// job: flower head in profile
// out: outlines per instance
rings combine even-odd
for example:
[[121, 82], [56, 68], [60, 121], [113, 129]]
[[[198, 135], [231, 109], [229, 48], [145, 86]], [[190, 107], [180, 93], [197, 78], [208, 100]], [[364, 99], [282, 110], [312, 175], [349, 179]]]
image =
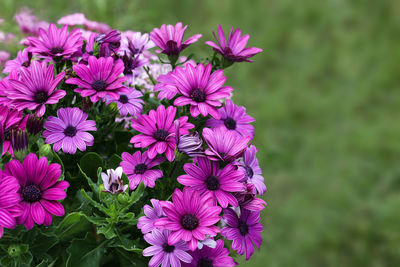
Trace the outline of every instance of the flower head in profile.
[[247, 136], [253, 139], [254, 135], [254, 127], [250, 123], [255, 121], [254, 118], [246, 114], [246, 110], [245, 107], [235, 105], [231, 100], [227, 99], [224, 107], [222, 107], [218, 110], [220, 114], [220, 119], [216, 119], [212, 118], [206, 121], [206, 127], [212, 127], [210, 128], [220, 127], [224, 127], [229, 130], [234, 131], [245, 137]]
[[20, 195], [22, 199], [21, 204], [23, 212], [17, 219], [17, 224], [24, 224], [28, 230], [32, 229], [35, 224], [49, 226], [52, 221], [52, 216], [63, 216], [65, 212], [63, 205], [58, 201], [66, 198], [66, 194], [65, 190], [69, 187], [68, 181], [58, 181], [61, 175], [61, 166], [56, 163], [49, 164], [46, 156], [38, 159], [36, 155], [32, 153], [27, 155], [22, 164], [15, 158], [5, 165], [5, 174], [13, 176], [18, 180], [20, 187]]
[[108, 106], [110, 103], [116, 103], [121, 116], [124, 117], [129, 115], [135, 117], [139, 114], [141, 113], [143, 107], [142, 107], [144, 102], [140, 97], [144, 96], [141, 92], [135, 89], [129, 87], [130, 91], [129, 93], [119, 93], [119, 98], [118, 100], [112, 99], [114, 98], [107, 96], [106, 98], [106, 102]]
[[112, 30], [105, 34], [101, 34], [97, 35], [96, 40], [97, 43], [100, 44], [100, 48], [99, 55], [101, 57], [109, 57], [118, 52], [120, 46], [121, 38], [121, 33], [116, 30]]
[[41, 28], [47, 28], [49, 25], [49, 23], [45, 21], [39, 21], [36, 16], [32, 15], [30, 10], [25, 8], [23, 8], [15, 15], [15, 19], [22, 33], [29, 35], [38, 35], [38, 30]]
[[167, 25], [163, 24], [160, 28], [154, 28], [150, 35], [150, 39], [162, 50], [156, 50], [157, 53], [162, 53], [170, 56], [173, 55], [179, 55], [181, 51], [188, 47], [191, 44], [197, 41], [203, 36], [199, 34], [194, 35], [188, 39], [186, 41], [182, 42], [184, 34], [186, 30], [187, 26], [182, 28], [182, 23], [180, 22], [174, 26], [169, 24]]
[[18, 51], [17, 56], [15, 59], [7, 61], [5, 64], [5, 69], [4, 67], [3, 73], [9, 73], [14, 70], [18, 70], [22, 67], [29, 67], [32, 57], [32, 53], [28, 51], [27, 47], [26, 49], [22, 50], [23, 51]]
[[20, 74], [20, 78], [15, 77], [8, 80], [11, 86], [6, 93], [11, 102], [10, 105], [19, 110], [27, 109], [35, 111], [36, 116], [41, 117], [43, 116], [46, 110], [46, 105], [51, 104], [55, 104], [67, 94], [64, 90], [57, 90], [57, 86], [64, 77], [66, 73], [62, 72], [54, 77], [54, 65], [50, 64], [48, 67], [45, 62], [33, 61], [28, 68], [24, 67], [20, 68], [19, 72]]
[[171, 232], [167, 230], [154, 229], [151, 233], [146, 234], [144, 237], [145, 241], [151, 245], [151, 246], [143, 250], [143, 256], [148, 257], [153, 256], [149, 263], [149, 267], [157, 267], [161, 265], [166, 267], [170, 266], [175, 267], [180, 267], [182, 262], [186, 263], [191, 262], [192, 258], [187, 252], [188, 248], [187, 244], [181, 240], [172, 245], [168, 243]]
[[221, 235], [227, 239], [233, 241], [232, 248], [240, 255], [246, 254], [246, 260], [249, 260], [254, 252], [254, 244], [259, 249], [262, 242], [262, 238], [261, 233], [263, 231], [263, 227], [260, 222], [260, 212], [253, 212], [245, 209], [241, 209], [241, 214], [239, 218], [234, 210], [230, 209], [224, 209], [224, 213], [223, 218], [226, 222], [228, 226], [221, 230]]
[[243, 184], [239, 181], [243, 178], [244, 174], [236, 170], [236, 168], [233, 164], [229, 164], [222, 169], [221, 170], [218, 162], [210, 162], [209, 158], [199, 157], [194, 159], [194, 163], [185, 163], [184, 168], [186, 174], [182, 175], [177, 178], [178, 182], [184, 185], [192, 188], [198, 191], [203, 195], [205, 195], [214, 201], [219, 203], [225, 209], [229, 204], [237, 208], [238, 203], [235, 197], [230, 192], [239, 192], [244, 189]]
[[81, 35], [81, 32], [78, 28], [73, 30], [69, 34], [67, 25], [62, 26], [62, 28], [58, 29], [55, 24], [51, 23], [49, 26], [47, 31], [41, 28], [39, 30], [39, 38], [35, 37], [28, 37], [29, 45], [29, 51], [37, 55], [47, 58], [55, 59], [56, 60], [69, 58], [81, 48], [83, 44], [83, 39]]
[[192, 123], [187, 123], [188, 118], [186, 115], [175, 120], [177, 109], [176, 107], [170, 106], [166, 109], [162, 104], [155, 110], [151, 110], [148, 115], [144, 114], [138, 116], [136, 120], [132, 120], [132, 127], [142, 133], [134, 136], [129, 142], [134, 143], [135, 147], [139, 147], [144, 148], [149, 147], [148, 152], [148, 158], [155, 158], [157, 154], [165, 153], [166, 157], [169, 161], [173, 161], [175, 157], [174, 151], [176, 146], [175, 129], [174, 123], [179, 120], [180, 130], [179, 129], [180, 134], [189, 134], [188, 130], [194, 127]]
[[193, 259], [190, 263], [184, 263], [182, 267], [197, 267], [201, 266], [201, 267], [205, 266], [222, 267], [232, 267], [238, 265], [234, 261], [232, 257], [229, 256], [229, 251], [226, 247], [225, 249], [223, 240], [220, 239], [216, 241], [216, 247], [212, 248], [205, 245], [202, 249], [198, 249], [194, 251], [189, 251], [189, 253]]
[[130, 182], [130, 189], [133, 190], [137, 187], [139, 183], [143, 181], [145, 187], [153, 188], [155, 185], [155, 181], [163, 176], [163, 174], [161, 170], [154, 168], [164, 161], [164, 157], [157, 157], [152, 159], [148, 157], [148, 151], [143, 152], [143, 155], [139, 150], [132, 155], [126, 152], [122, 153], [122, 160], [123, 160], [120, 164], [124, 172], [127, 176]]
[[1, 156], [8, 152], [10, 155], [14, 155], [13, 152], [12, 145], [11, 140], [12, 142], [12, 130], [24, 130], [27, 122], [28, 116], [23, 116], [23, 111], [18, 111], [2, 105], [0, 105], [0, 131], [2, 134], [2, 147]]
[[116, 61], [111, 57], [106, 58], [102, 57], [98, 59], [91, 55], [88, 60], [88, 65], [80, 64], [74, 65], [73, 69], [80, 78], [71, 78], [65, 81], [69, 84], [74, 84], [79, 87], [74, 92], [80, 93], [82, 97], [86, 97], [90, 96], [91, 101], [95, 103], [104, 97], [108, 96], [114, 99], [119, 99], [119, 93], [129, 93], [129, 89], [122, 84], [126, 79], [126, 77], [120, 77], [124, 69], [124, 63], [120, 60]]
[[57, 111], [57, 117], [51, 116], [48, 118], [44, 125], [45, 131], [43, 132], [43, 136], [46, 140], [46, 144], [54, 144], [53, 148], [55, 152], [62, 149], [64, 153], [75, 154], [77, 149], [81, 151], [85, 151], [87, 146], [92, 146], [94, 142], [94, 137], [87, 131], [97, 131], [96, 122], [92, 120], [87, 120], [88, 115], [80, 110], [81, 109], [75, 107], [73, 108], [62, 108]]
[[0, 170], [0, 238], [3, 236], [4, 228], [13, 229], [16, 225], [16, 218], [22, 214], [22, 209], [19, 204], [22, 199], [19, 193], [20, 187], [17, 179], [13, 176], [8, 175], [4, 173], [4, 172]]
[[228, 41], [227, 43], [226, 39], [225, 34], [221, 26], [222, 25], [218, 25], [218, 38], [214, 31], [213, 33], [218, 45], [211, 41], [206, 41], [206, 44], [212, 47], [216, 51], [221, 54], [224, 58], [231, 62], [244, 62], [242, 61], [250, 62], [254, 62], [248, 58], [250, 58], [259, 53], [263, 51], [262, 49], [254, 47], [246, 47], [248, 41], [250, 37], [248, 34], [241, 36], [241, 29], [239, 28], [233, 30], [233, 26], [229, 34]]
[[87, 20], [84, 14], [82, 13], [74, 13], [72, 14], [71, 14], [64, 16], [57, 21], [57, 23], [61, 25], [65, 25], [72, 26], [81, 25], [85, 24]]
[[121, 178], [122, 176], [123, 171], [121, 167], [116, 168], [118, 169], [109, 169], [108, 168], [107, 173], [101, 173], [101, 177], [103, 181], [104, 189], [106, 189], [102, 192], [107, 192], [113, 194], [117, 194], [125, 192], [128, 188], [128, 185], [123, 185], [123, 182]]
[[192, 251], [197, 250], [198, 242], [207, 239], [206, 235], [215, 236], [221, 231], [215, 224], [220, 220], [221, 207], [214, 206], [211, 200], [206, 196], [201, 196], [198, 191], [185, 187], [182, 192], [178, 189], [175, 190], [172, 196], [172, 202], [166, 201], [160, 201], [161, 205], [166, 216], [155, 221], [154, 225], [163, 228], [170, 230], [171, 234], [168, 238], [168, 244], [173, 245], [182, 240], [188, 243], [189, 247]]
[[153, 208], [150, 206], [146, 204], [143, 208], [143, 213], [144, 211], [145, 216], [139, 217], [137, 225], [138, 229], [141, 229], [142, 233], [144, 234], [148, 233], [152, 231], [157, 227], [154, 226], [154, 222], [158, 219], [165, 216], [159, 202], [160, 201], [156, 199], [152, 199], [149, 201], [151, 201]]
[[250, 183], [245, 183], [245, 188], [243, 191], [234, 193], [234, 195], [237, 200], [240, 207], [247, 210], [254, 211], [259, 211], [259, 212], [264, 209], [267, 204], [264, 200], [261, 199], [256, 197], [256, 192], [254, 184]]

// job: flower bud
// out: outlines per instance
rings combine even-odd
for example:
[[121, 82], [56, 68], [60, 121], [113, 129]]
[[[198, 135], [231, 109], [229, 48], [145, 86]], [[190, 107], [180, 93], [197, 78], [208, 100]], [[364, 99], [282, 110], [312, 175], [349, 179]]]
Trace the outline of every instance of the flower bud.
[[103, 181], [104, 189], [106, 189], [102, 192], [107, 192], [113, 194], [118, 194], [126, 191], [128, 187], [128, 185], [123, 185], [123, 180], [121, 179], [122, 175], [122, 167], [118, 167], [118, 168], [114, 170], [112, 169], [107, 170], [107, 173], [101, 173], [101, 177]]
[[40, 117], [40, 118], [33, 115], [30, 115], [28, 118], [26, 125], [26, 128], [29, 134], [31, 135], [35, 135], [39, 133], [43, 130], [43, 125], [44, 121], [43, 117]]

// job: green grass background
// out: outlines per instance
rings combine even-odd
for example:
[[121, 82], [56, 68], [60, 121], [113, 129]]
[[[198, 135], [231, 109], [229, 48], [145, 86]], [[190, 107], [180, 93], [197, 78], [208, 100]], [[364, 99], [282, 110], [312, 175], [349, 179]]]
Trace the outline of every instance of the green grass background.
[[127, 0], [32, 1], [0, 0], [0, 16], [10, 21], [17, 10], [24, 6], [30, 7], [41, 18], [52, 21], [72, 12], [84, 12], [89, 19], [103, 21], [120, 30], [149, 31], [160, 24], [181, 21], [189, 26], [188, 34], [203, 33], [203, 39], [188, 49], [206, 56], [210, 49], [203, 44], [212, 38], [211, 32], [221, 23], [225, 30], [235, 25], [251, 35], [250, 45], [263, 48], [264, 52], [255, 58], [256, 62], [237, 64], [227, 70], [228, 84], [235, 88], [234, 101], [247, 107], [248, 113], [256, 118], [256, 135], [254, 143], [259, 149], [259, 160], [262, 165], [268, 190], [265, 196], [268, 206], [262, 213], [264, 243], [248, 264], [242, 261], [241, 266], [267, 267], [308, 266], [399, 266], [400, 260], [400, 166], [399, 162], [400, 150], [400, 2], [380, 0], [309, 0], [251, 0], [247, 1], [223, 0], [192, 1], [186, 0], [151, 1]]

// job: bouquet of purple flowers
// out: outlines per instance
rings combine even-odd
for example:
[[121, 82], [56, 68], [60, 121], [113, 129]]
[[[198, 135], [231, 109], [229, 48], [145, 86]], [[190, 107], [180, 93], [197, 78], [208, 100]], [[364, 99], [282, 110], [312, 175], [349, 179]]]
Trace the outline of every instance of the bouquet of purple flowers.
[[57, 25], [40, 21], [25, 11], [15, 17], [26, 37], [21, 41], [25, 48], [17, 53], [17, 58], [5, 62], [0, 88], [0, 266], [126, 266], [235, 266], [237, 253], [249, 260], [255, 249], [262, 244], [260, 214], [266, 204], [258, 195], [265, 194], [266, 188], [256, 156], [257, 150], [251, 143], [254, 137], [253, 118], [246, 114], [246, 109], [235, 104], [231, 99], [234, 88], [226, 85], [225, 69], [237, 62], [251, 62], [250, 58], [263, 50], [253, 47], [246, 47], [250, 35], [242, 35], [241, 29], [231, 29], [228, 39], [220, 25], [215, 36], [216, 42], [208, 41], [211, 57], [196, 60], [194, 55], [184, 56], [181, 52], [201, 38], [201, 33], [184, 40], [185, 27], [180, 23], [155, 28], [150, 34], [130, 31], [120, 32], [105, 24], [87, 20], [83, 14], [75, 14], [60, 18]]

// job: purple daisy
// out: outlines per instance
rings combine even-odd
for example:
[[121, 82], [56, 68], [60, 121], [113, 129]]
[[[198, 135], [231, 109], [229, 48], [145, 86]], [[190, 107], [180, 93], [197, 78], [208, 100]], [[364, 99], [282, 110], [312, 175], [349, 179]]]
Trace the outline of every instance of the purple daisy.
[[175, 190], [172, 196], [172, 202], [166, 201], [159, 201], [162, 207], [166, 217], [158, 219], [153, 223], [157, 227], [165, 228], [172, 231], [168, 239], [168, 244], [173, 245], [179, 242], [181, 239], [189, 244], [189, 248], [193, 251], [198, 247], [198, 242], [207, 238], [206, 235], [215, 236], [221, 231], [215, 224], [220, 221], [221, 207], [215, 206], [209, 198], [205, 196], [201, 196], [199, 192], [186, 187], [184, 187], [183, 192], [178, 189]]
[[0, 238], [2, 237], [4, 230], [3, 228], [13, 229], [16, 225], [16, 218], [22, 214], [22, 209], [19, 204], [22, 199], [19, 193], [20, 187], [18, 180], [14, 177], [6, 174], [0, 170]]
[[213, 128], [223, 126], [228, 130], [235, 131], [243, 136], [249, 136], [252, 140], [254, 136], [254, 127], [250, 123], [255, 121], [254, 118], [246, 114], [246, 110], [244, 107], [235, 105], [231, 100], [227, 99], [225, 106], [218, 110], [220, 114], [220, 119], [214, 119], [212, 118], [206, 121], [206, 127], [210, 127]]
[[46, 140], [46, 144], [54, 144], [53, 148], [57, 153], [62, 147], [63, 153], [75, 154], [76, 150], [85, 151], [87, 146], [92, 146], [94, 142], [94, 137], [86, 131], [97, 131], [96, 122], [92, 120], [87, 120], [88, 115], [75, 106], [74, 108], [62, 108], [57, 111], [57, 117], [51, 116], [48, 118], [44, 125], [45, 131], [43, 132], [43, 136]]
[[218, 70], [212, 73], [211, 74], [212, 65], [208, 63], [205, 67], [202, 63], [194, 67], [192, 64], [186, 64], [185, 69], [178, 67], [170, 74], [174, 82], [174, 84], [177, 90], [182, 96], [180, 96], [174, 101], [174, 105], [181, 106], [190, 105], [190, 112], [193, 117], [196, 117], [201, 114], [206, 117], [209, 114], [216, 119], [220, 119], [220, 114], [216, 108], [222, 105], [219, 100], [229, 97], [234, 88], [231, 87], [223, 86], [227, 78], [223, 76], [223, 70]]
[[186, 115], [175, 120], [175, 116], [177, 111], [177, 107], [170, 106], [166, 109], [162, 104], [155, 110], [151, 110], [148, 115], [138, 115], [137, 119], [132, 121], [132, 127], [143, 134], [135, 135], [129, 142], [134, 143], [135, 147], [139, 147], [144, 148], [149, 147], [148, 153], [148, 157], [152, 159], [158, 154], [166, 153], [166, 157], [169, 161], [173, 161], [175, 157], [174, 151], [176, 146], [175, 129], [174, 123], [178, 121], [180, 126], [179, 130], [180, 134], [189, 134], [188, 130], [194, 127], [192, 123], [187, 123], [188, 118]]
[[263, 231], [263, 227], [261, 223], [259, 223], [260, 219], [260, 212], [252, 212], [241, 208], [241, 212], [240, 219], [237, 215], [234, 210], [230, 209], [225, 209], [224, 211], [223, 218], [226, 222], [228, 226], [221, 230], [221, 235], [227, 239], [233, 241], [232, 246], [233, 249], [236, 250], [239, 255], [246, 253], [246, 260], [249, 260], [254, 252], [254, 244], [259, 249], [262, 242], [262, 237], [260, 233]]
[[148, 157], [148, 151], [143, 152], [143, 155], [139, 150], [132, 155], [126, 152], [122, 153], [122, 160], [123, 160], [120, 164], [124, 172], [127, 176], [130, 182], [129, 184], [131, 190], [134, 190], [140, 182], [144, 181], [144, 186], [147, 187], [154, 188], [155, 184], [155, 181], [163, 176], [162, 170], [156, 169], [152, 169], [157, 166], [164, 161], [164, 157], [156, 157], [152, 159]]
[[23, 211], [22, 215], [16, 219], [19, 224], [24, 224], [28, 230], [32, 229], [35, 224], [49, 226], [52, 221], [52, 215], [59, 216], [63, 216], [65, 212], [63, 205], [58, 201], [66, 198], [66, 194], [65, 190], [69, 187], [68, 181], [58, 181], [61, 175], [61, 167], [58, 163], [53, 163], [49, 165], [46, 156], [39, 159], [35, 154], [31, 153], [25, 159], [22, 165], [16, 158], [5, 165], [5, 171], [6, 175], [14, 176], [18, 181], [21, 187], [19, 192], [22, 199], [21, 204]]
[[238, 202], [231, 192], [241, 192], [244, 188], [243, 184], [239, 181], [243, 178], [244, 174], [238, 171], [233, 164], [229, 164], [222, 169], [221, 170], [218, 162], [210, 162], [210, 160], [204, 157], [199, 157], [194, 159], [194, 163], [187, 163], [184, 165], [184, 169], [187, 174], [177, 177], [178, 182], [185, 186], [188, 186], [198, 191], [202, 194], [219, 203], [221, 207], [226, 208], [229, 204], [235, 207], [238, 207]]
[[251, 211], [260, 211], [264, 209], [267, 204], [264, 200], [257, 198], [256, 197], [256, 192], [254, 184], [248, 183], [246, 183], [245, 186], [245, 190], [244, 190], [240, 192], [234, 193], [234, 195], [238, 202], [240, 207]]
[[117, 100], [113, 99], [112, 97], [106, 96], [106, 101], [107, 105], [108, 105], [113, 102], [117, 103], [117, 107], [120, 113], [120, 115], [124, 117], [128, 115], [135, 117], [142, 112], [142, 106], [144, 102], [140, 97], [144, 96], [143, 95], [140, 91], [136, 90], [137, 89], [130, 88], [131, 92], [126, 94], [124, 93], [119, 93], [119, 99]]
[[150, 39], [162, 50], [156, 50], [157, 53], [163, 53], [170, 56], [175, 55], [179, 55], [182, 50], [183, 50], [191, 44], [197, 41], [203, 36], [199, 34], [194, 35], [182, 43], [183, 38], [187, 25], [182, 28], [182, 23], [180, 22], [175, 25], [175, 26], [171, 25], [167, 25], [163, 24], [160, 29], [154, 28], [150, 35]]
[[267, 190], [266, 186], [264, 182], [264, 177], [260, 176], [262, 175], [262, 171], [259, 165], [257, 157], [256, 158], [257, 148], [253, 145], [246, 149], [243, 156], [243, 160], [239, 161], [236, 165], [238, 165], [240, 171], [244, 173], [248, 183], [250, 183], [254, 184], [256, 191], [257, 189], [258, 194], [263, 195], [266, 191]]
[[206, 44], [212, 47], [216, 51], [222, 55], [223, 57], [232, 62], [244, 62], [242, 61], [250, 62], [254, 62], [248, 59], [259, 53], [263, 51], [262, 49], [254, 47], [249, 47], [245, 48], [246, 45], [250, 37], [248, 34], [241, 36], [241, 30], [242, 29], [238, 28], [233, 31], [233, 26], [230, 32], [228, 39], [228, 43], [226, 43], [226, 38], [223, 30], [221, 26], [222, 25], [218, 25], [218, 38], [214, 31], [213, 33], [215, 38], [218, 43], [218, 45], [211, 41], [206, 41]]
[[68, 30], [68, 26], [64, 25], [61, 29], [58, 29], [55, 24], [51, 23], [49, 26], [47, 31], [41, 28], [38, 30], [39, 38], [33, 37], [28, 37], [29, 45], [29, 51], [41, 56], [54, 59], [67, 58], [71, 57], [75, 52], [79, 51], [83, 44], [83, 40], [80, 29], [77, 28], [69, 33]]
[[100, 46], [99, 56], [102, 57], [109, 57], [116, 53], [119, 49], [121, 40], [121, 33], [116, 30], [112, 30], [105, 34], [99, 34], [96, 39], [96, 42], [101, 45]]
[[27, 122], [28, 116], [23, 116], [23, 111], [18, 111], [2, 105], [0, 105], [0, 130], [2, 134], [2, 147], [1, 156], [8, 152], [10, 155], [14, 155], [11, 143], [12, 135], [12, 131], [17, 129], [24, 130]]
[[28, 67], [30, 64], [32, 57], [32, 53], [27, 50], [29, 49], [24, 49], [23, 51], [19, 51], [16, 58], [12, 60], [7, 61], [4, 68], [3, 73], [9, 73], [13, 70], [18, 70], [22, 67]]
[[73, 69], [80, 78], [69, 78], [65, 83], [78, 85], [79, 87], [74, 91], [81, 94], [82, 97], [86, 97], [90, 96], [91, 102], [96, 102], [107, 96], [117, 99], [120, 97], [119, 93], [129, 93], [129, 89], [122, 84], [122, 83], [126, 81], [126, 77], [120, 77], [124, 69], [124, 65], [122, 61], [118, 59], [114, 64], [114, 59], [111, 57], [104, 58], [104, 57], [98, 59], [91, 55], [88, 60], [88, 66], [81, 64], [74, 65]]
[[11, 102], [10, 105], [14, 105], [19, 110], [28, 109], [36, 112], [36, 116], [40, 117], [43, 116], [46, 110], [45, 104], [55, 104], [67, 94], [64, 90], [56, 90], [58, 85], [65, 75], [64, 71], [60, 73], [54, 78], [54, 65], [50, 64], [48, 67], [45, 62], [33, 61], [28, 68], [24, 67], [20, 68], [19, 72], [20, 74], [20, 79], [10, 78], [9, 81], [11, 88], [6, 93]]
[[139, 217], [137, 225], [138, 229], [141, 229], [142, 233], [144, 234], [148, 233], [152, 231], [157, 227], [154, 226], [154, 222], [158, 219], [165, 216], [159, 202], [160, 201], [156, 199], [152, 199], [150, 200], [154, 208], [148, 205], [144, 205], [143, 209], [145, 216]]
[[148, 257], [153, 256], [149, 263], [149, 267], [157, 267], [161, 265], [164, 267], [181, 267], [181, 261], [185, 263], [191, 262], [192, 258], [188, 252], [187, 254], [188, 247], [186, 243], [181, 240], [172, 245], [169, 244], [168, 241], [171, 232], [167, 230], [162, 230], [154, 229], [152, 232], [145, 235], [144, 238], [146, 242], [153, 245], [143, 250], [143, 256]]
[[193, 252], [188, 252], [194, 259], [189, 263], [184, 263], [182, 267], [205, 267], [209, 266], [216, 267], [232, 267], [238, 265], [234, 261], [232, 257], [229, 256], [229, 250], [224, 247], [224, 241], [220, 239], [216, 241], [216, 248], [211, 248], [205, 245], [202, 249], [198, 249]]
[[203, 137], [210, 148], [205, 151], [205, 154], [212, 160], [216, 161], [220, 160], [230, 162], [236, 159], [241, 156], [246, 149], [251, 139], [250, 137], [243, 137], [235, 132], [228, 130], [224, 127], [218, 127], [213, 129], [207, 128], [203, 128]]

